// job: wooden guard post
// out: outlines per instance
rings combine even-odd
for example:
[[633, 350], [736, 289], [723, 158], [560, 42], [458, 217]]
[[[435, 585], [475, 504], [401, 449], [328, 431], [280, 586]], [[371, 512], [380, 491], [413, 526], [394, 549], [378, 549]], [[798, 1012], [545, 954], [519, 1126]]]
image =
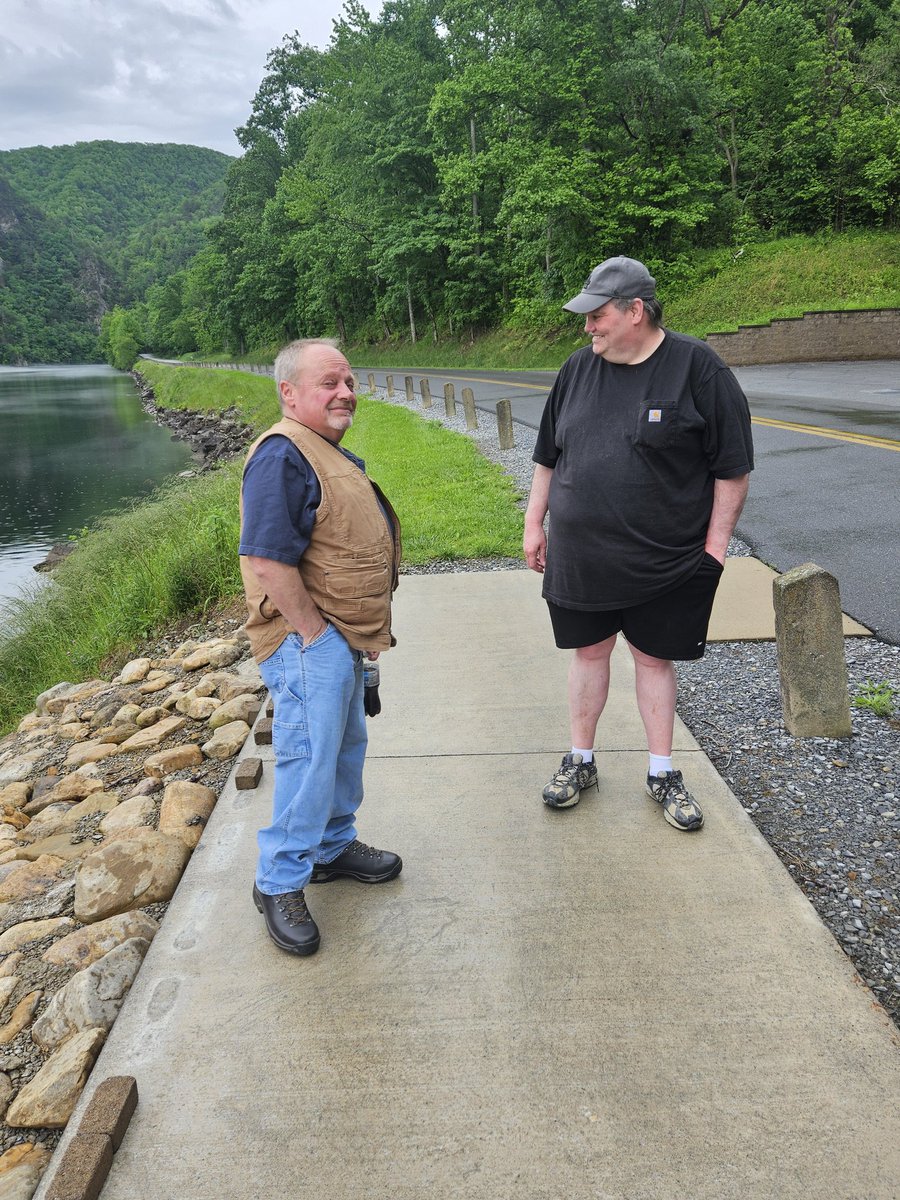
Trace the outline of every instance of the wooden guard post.
[[473, 430], [478, 428], [478, 424], [474, 398], [472, 389], [465, 386], [462, 390], [463, 407], [465, 416], [467, 429]]
[[510, 402], [508, 398], [503, 398], [497, 402], [496, 408], [499, 442], [500, 449], [511, 449], [515, 447], [515, 442]]

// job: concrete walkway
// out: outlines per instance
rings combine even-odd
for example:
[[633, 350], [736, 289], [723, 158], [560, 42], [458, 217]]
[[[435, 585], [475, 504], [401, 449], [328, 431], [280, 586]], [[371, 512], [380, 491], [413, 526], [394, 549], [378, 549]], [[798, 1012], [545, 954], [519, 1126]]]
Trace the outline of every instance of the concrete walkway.
[[643, 790], [646, 756], [628, 654], [619, 647], [610, 702], [598, 736], [602, 787], [566, 813], [545, 809], [539, 793], [567, 745], [565, 655], [554, 650], [537, 578], [527, 571], [404, 577], [396, 597], [397, 648], [382, 659], [382, 715], [370, 723], [371, 743], [360, 835], [404, 854], [404, 874], [380, 888], [342, 882], [309, 888], [308, 897], [322, 931], [322, 949], [311, 959], [292, 959], [272, 946], [250, 898], [257, 826], [268, 819], [271, 759], [257, 792], [225, 790], [68, 1128], [73, 1131], [94, 1087], [110, 1074], [134, 1074], [141, 1098], [102, 1195], [107, 1200], [592, 1200], [892, 1200], [900, 1190], [900, 1060], [896, 1033], [817, 916], [684, 727], [677, 727], [677, 761], [706, 809], [706, 828], [692, 836], [672, 830]]

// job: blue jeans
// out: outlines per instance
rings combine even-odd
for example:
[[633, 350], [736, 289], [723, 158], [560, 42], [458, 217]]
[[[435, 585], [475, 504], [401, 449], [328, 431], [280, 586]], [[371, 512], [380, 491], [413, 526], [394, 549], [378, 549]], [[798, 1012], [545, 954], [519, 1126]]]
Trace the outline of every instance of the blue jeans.
[[305, 647], [300, 636], [292, 633], [260, 666], [261, 675], [274, 700], [273, 745], [275, 756], [273, 823], [258, 832], [259, 857], [256, 882], [261, 893], [273, 895], [304, 888], [315, 864], [331, 862], [356, 838], [355, 813], [363, 798], [362, 776], [367, 743], [363, 698], [362, 654], [351, 648], [342, 634], [329, 623], [324, 633]]

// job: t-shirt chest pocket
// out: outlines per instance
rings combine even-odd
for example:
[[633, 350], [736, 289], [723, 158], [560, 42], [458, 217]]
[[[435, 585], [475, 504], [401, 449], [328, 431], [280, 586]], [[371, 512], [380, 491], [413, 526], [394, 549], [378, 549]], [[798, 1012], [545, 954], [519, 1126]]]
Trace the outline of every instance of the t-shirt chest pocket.
[[642, 405], [632, 440], [635, 446], [655, 450], [672, 449], [677, 444], [678, 409], [676, 404], [648, 401]]

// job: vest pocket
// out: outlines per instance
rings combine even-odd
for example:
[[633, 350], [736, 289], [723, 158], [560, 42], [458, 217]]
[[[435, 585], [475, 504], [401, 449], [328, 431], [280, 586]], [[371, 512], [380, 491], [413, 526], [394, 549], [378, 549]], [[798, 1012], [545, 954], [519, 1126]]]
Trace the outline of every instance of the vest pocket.
[[321, 574], [324, 589], [328, 595], [341, 599], [361, 599], [383, 595], [389, 588], [388, 566], [382, 559], [376, 562], [358, 560], [345, 566], [325, 568]]

